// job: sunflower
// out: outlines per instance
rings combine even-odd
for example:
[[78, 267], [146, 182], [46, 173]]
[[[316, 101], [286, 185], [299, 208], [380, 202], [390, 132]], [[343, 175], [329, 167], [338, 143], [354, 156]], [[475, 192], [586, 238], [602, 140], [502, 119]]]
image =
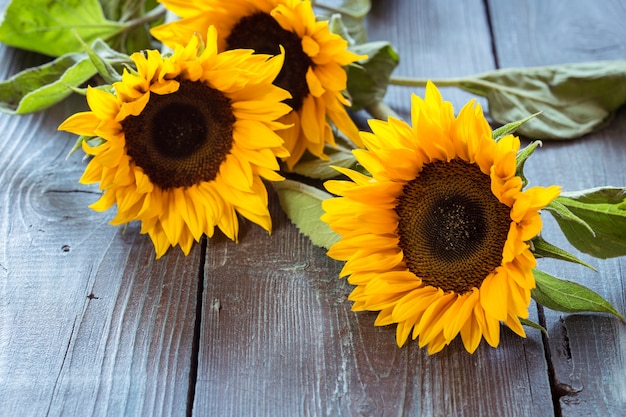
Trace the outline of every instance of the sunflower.
[[483, 337], [493, 348], [499, 344], [501, 322], [519, 335], [525, 337], [519, 318], [527, 318], [531, 290], [535, 285], [532, 269], [537, 264], [527, 242], [539, 233], [542, 227], [539, 211], [560, 194], [560, 187], [533, 187], [522, 191], [522, 179], [516, 175], [516, 155], [520, 146], [519, 138], [509, 135], [496, 142], [479, 106], [472, 101], [465, 106], [455, 119], [451, 103], [443, 101], [435, 86], [429, 82], [424, 100], [412, 96], [412, 126], [391, 117], [387, 122], [370, 120], [371, 133], [362, 132], [361, 136], [366, 148], [353, 151], [356, 159], [372, 176], [347, 169], [337, 168], [350, 179], [327, 181], [325, 187], [339, 197], [324, 201], [322, 219], [342, 237], [328, 252], [329, 257], [346, 262], [341, 272], [355, 287], [350, 296], [355, 311], [366, 310], [379, 311], [375, 324], [380, 326], [397, 323], [396, 338], [399, 347], [405, 343], [410, 333], [431, 354], [441, 350], [460, 334], [467, 352], [474, 352]]
[[177, 45], [171, 57], [165, 58], [156, 50], [132, 54], [137, 71], [125, 71], [120, 81], [112, 85], [113, 92], [89, 88], [86, 96], [91, 111], [74, 114], [62, 123], [59, 129], [90, 137], [100, 137], [100, 143], [92, 147], [84, 140], [82, 149], [92, 157], [79, 181], [86, 184], [99, 183], [103, 193], [100, 199], [89, 207], [102, 212], [117, 203], [117, 214], [111, 222], [116, 225], [141, 220], [141, 233], [147, 233], [153, 241], [158, 258], [171, 246], [179, 245], [185, 254], [189, 253], [194, 240], [198, 241], [202, 235], [212, 236], [216, 225], [229, 238], [237, 241], [238, 227], [237, 213], [270, 231], [271, 221], [267, 205], [267, 191], [262, 179], [280, 180], [278, 159], [289, 156], [275, 130], [286, 127], [276, 121], [290, 111], [284, 101], [290, 94], [272, 83], [283, 64], [283, 55], [270, 56], [258, 54], [251, 50], [240, 50], [217, 53], [217, 31], [210, 27], [203, 47], [199, 38], [194, 35], [185, 46]]
[[151, 34], [168, 46], [185, 41], [196, 32], [205, 33], [207, 25], [216, 25], [220, 40], [219, 50], [227, 50], [241, 48], [250, 48], [261, 54], [278, 54], [281, 46], [285, 48], [285, 65], [274, 83], [290, 92], [292, 97], [285, 102], [294, 109], [281, 121], [293, 127], [280, 132], [291, 155], [285, 159], [288, 168], [292, 169], [307, 150], [315, 156], [325, 159], [324, 144], [336, 144], [328, 119], [343, 133], [357, 145], [362, 145], [357, 128], [345, 109], [351, 102], [341, 93], [347, 87], [347, 76], [343, 67], [363, 58], [347, 50], [347, 42], [338, 35], [330, 32], [327, 21], [316, 21], [310, 1], [292, 0], [232, 0], [227, 2], [219, 0], [158, 0], [182, 19], [152, 29]]

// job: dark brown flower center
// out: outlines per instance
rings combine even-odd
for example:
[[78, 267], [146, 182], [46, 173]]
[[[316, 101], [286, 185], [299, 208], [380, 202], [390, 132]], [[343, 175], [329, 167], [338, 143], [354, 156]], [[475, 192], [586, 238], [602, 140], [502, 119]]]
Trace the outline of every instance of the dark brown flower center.
[[285, 49], [285, 62], [274, 84], [290, 92], [293, 98], [285, 100], [286, 104], [298, 111], [302, 106], [304, 99], [309, 93], [306, 75], [308, 68], [314, 64], [309, 56], [303, 51], [300, 38], [297, 34], [283, 29], [270, 14], [259, 12], [243, 18], [237, 22], [226, 39], [227, 49], [252, 49], [257, 53], [275, 55], [280, 53], [279, 44]]
[[459, 159], [448, 162], [438, 161], [424, 165], [420, 175], [405, 185], [395, 210], [399, 218], [398, 231], [407, 267], [427, 285], [462, 294], [469, 291], [474, 287], [479, 288], [482, 282], [502, 261], [502, 255], [511, 222], [509, 207], [499, 201], [491, 192], [491, 178], [482, 172], [478, 166]]
[[125, 135], [127, 153], [137, 166], [141, 167], [152, 183], [163, 189], [192, 186], [202, 181], [211, 181], [215, 179], [222, 164], [230, 152], [233, 142], [233, 127], [235, 120], [229, 99], [220, 92], [201, 82], [185, 81], [180, 82], [179, 90], [171, 94], [159, 95], [152, 92], [144, 110], [137, 116], [129, 116], [121, 122]]

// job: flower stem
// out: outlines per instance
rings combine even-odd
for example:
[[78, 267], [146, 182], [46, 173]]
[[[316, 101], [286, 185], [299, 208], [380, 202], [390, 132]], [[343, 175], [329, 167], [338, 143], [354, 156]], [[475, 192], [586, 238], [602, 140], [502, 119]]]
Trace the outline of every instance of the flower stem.
[[359, 17], [353, 14], [348, 13], [344, 10], [341, 10], [335, 7], [315, 1], [311, 3], [314, 7], [336, 14], [346, 15], [356, 19], [360, 18]]
[[147, 13], [135, 19], [126, 22], [124, 28], [124, 32], [129, 32], [138, 27], [156, 20], [164, 16], [165, 16], [166, 11], [163, 5], [159, 4], [154, 8]]
[[389, 83], [392, 85], [414, 87], [425, 87], [428, 81], [432, 82], [439, 87], [457, 87], [461, 84], [462, 80], [458, 79], [444, 79], [438, 80], [422, 79], [403, 77], [391, 77]]
[[380, 120], [387, 120], [389, 116], [401, 120], [401, 117], [390, 107], [385, 103], [381, 101], [377, 101], [372, 104], [365, 106], [365, 110], [373, 117]]

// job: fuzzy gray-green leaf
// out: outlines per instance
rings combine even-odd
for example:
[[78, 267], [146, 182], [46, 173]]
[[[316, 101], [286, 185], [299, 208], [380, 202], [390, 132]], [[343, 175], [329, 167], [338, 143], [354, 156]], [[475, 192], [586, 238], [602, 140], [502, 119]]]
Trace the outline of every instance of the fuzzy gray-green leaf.
[[62, 100], [73, 92], [71, 88], [80, 85], [96, 74], [96, 69], [86, 54], [71, 53], [60, 57], [53, 61], [37, 67], [27, 69], [0, 83], [0, 111], [11, 114], [25, 114], [40, 111]]
[[303, 183], [291, 180], [285, 180], [273, 184], [278, 194], [281, 206], [292, 223], [296, 225], [300, 232], [308, 237], [313, 244], [327, 249], [340, 239], [340, 236], [330, 229], [327, 223], [322, 221], [321, 216], [325, 213], [321, 205], [324, 200], [332, 197], [329, 193]]
[[[327, 16], [331, 21], [331, 31], [334, 33], [340, 33], [344, 38], [349, 40], [351, 44], [355, 43], [360, 44], [367, 42], [367, 31], [364, 24], [364, 19], [371, 7], [371, 0], [345, 0], [340, 6], [334, 7], [321, 3], [316, 3], [315, 7], [326, 11]], [[341, 22], [341, 30], [337, 30], [337, 17]]]
[[604, 125], [610, 120], [615, 110], [626, 102], [626, 60], [614, 60], [567, 64], [542, 67], [505, 69], [476, 75], [462, 80], [458, 86], [473, 93], [487, 97], [490, 115], [500, 123], [507, 123], [524, 118], [529, 114], [541, 112], [539, 116], [519, 127], [519, 133], [533, 139], [570, 139], [579, 137]]
[[378, 101], [382, 101], [386, 93], [391, 74], [399, 62], [399, 58], [398, 54], [391, 44], [387, 42], [380, 41], [357, 45], [350, 48], [350, 50], [359, 55], [367, 55], [367, 58], [347, 67], [348, 80], [347, 87], [349, 94], [352, 99], [352, 109], [357, 110], [361, 109]]
[[325, 180], [339, 176], [340, 174], [334, 167], [352, 168], [356, 164], [356, 160], [353, 154], [348, 150], [328, 148], [326, 152], [329, 158], [327, 161], [316, 157], [305, 159], [303, 158], [299, 163], [295, 165], [292, 171], [297, 174], [305, 176], [309, 178]]

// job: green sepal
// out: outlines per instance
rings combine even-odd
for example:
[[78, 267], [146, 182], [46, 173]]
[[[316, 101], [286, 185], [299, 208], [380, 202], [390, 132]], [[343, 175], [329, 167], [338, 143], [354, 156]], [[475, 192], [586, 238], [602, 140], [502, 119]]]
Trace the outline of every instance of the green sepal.
[[537, 323], [529, 319], [519, 318], [518, 319], [522, 325], [530, 327], [539, 330], [547, 337], [549, 337], [547, 330], [544, 327]]
[[[66, 156], [66, 160], [70, 158], [75, 152], [82, 148], [83, 141], [87, 143], [90, 147], [95, 147], [103, 143], [105, 140], [100, 137], [94, 136], [90, 136], [82, 135], [78, 137], [78, 138], [72, 148]], [[86, 158], [90, 155], [85, 155]]]
[[493, 137], [496, 142], [500, 140], [504, 136], [511, 134], [518, 130], [519, 127], [528, 121], [537, 116], [542, 112], [538, 112], [519, 120], [514, 122], [508, 123], [498, 128], [493, 131]]
[[92, 136], [80, 135], [66, 157], [66, 161], [73, 154], [77, 151], [82, 148], [82, 143], [92, 138]]
[[594, 291], [580, 284], [570, 281], [557, 278], [540, 270], [534, 269], [533, 272], [537, 286], [531, 292], [532, 298], [538, 303], [553, 310], [567, 313], [590, 312], [607, 313], [615, 316], [624, 321], [623, 316], [607, 301]]
[[522, 179], [522, 187], [524, 187], [529, 183], [523, 172], [526, 160], [532, 155], [537, 147], [542, 145], [541, 140], [532, 142], [524, 148], [520, 150], [516, 156], [516, 175]]
[[[122, 78], [120, 74], [112, 65], [113, 62], [120, 64], [129, 64], [132, 62], [129, 56], [116, 51], [109, 47], [105, 42], [100, 39], [96, 39], [91, 46], [87, 45], [82, 39], [78, 38], [85, 52], [86, 52], [99, 74], [107, 84], [112, 84], [115, 82], [121, 81]], [[78, 35], [75, 31], [76, 36], [78, 37]]]
[[536, 256], [556, 259], [570, 262], [582, 265], [595, 271], [597, 270], [594, 267], [583, 261], [567, 251], [552, 244], [544, 240], [542, 236], [538, 235], [530, 241], [531, 245], [531, 250]]
[[286, 180], [273, 183], [274, 187], [277, 192], [281, 206], [287, 216], [300, 232], [309, 238], [313, 244], [328, 249], [341, 238], [339, 235], [330, 229], [329, 225], [321, 220], [321, 216], [325, 213], [322, 207], [322, 202], [327, 199], [332, 197], [332, 195], [315, 187], [293, 180]]

